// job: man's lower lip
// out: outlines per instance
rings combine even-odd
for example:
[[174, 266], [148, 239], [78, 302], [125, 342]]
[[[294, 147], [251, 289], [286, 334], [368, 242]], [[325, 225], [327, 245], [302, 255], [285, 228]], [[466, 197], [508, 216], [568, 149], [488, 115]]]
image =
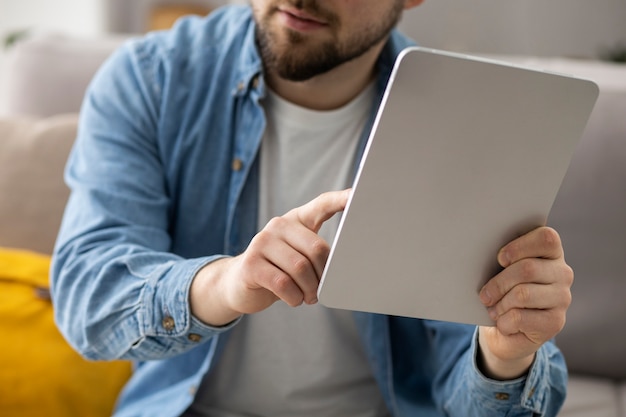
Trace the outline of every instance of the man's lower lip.
[[304, 32], [317, 30], [328, 26], [322, 23], [310, 20], [301, 19], [291, 14], [286, 12], [280, 11], [279, 16], [284, 24], [291, 29]]

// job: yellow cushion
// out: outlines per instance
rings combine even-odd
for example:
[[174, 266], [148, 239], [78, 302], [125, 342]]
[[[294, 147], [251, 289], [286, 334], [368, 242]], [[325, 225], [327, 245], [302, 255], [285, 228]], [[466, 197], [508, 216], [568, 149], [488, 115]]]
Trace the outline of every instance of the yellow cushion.
[[5, 417], [56, 416], [71, 417], [110, 416], [117, 396], [131, 373], [131, 365], [127, 362], [87, 362], [69, 346], [57, 329], [53, 321], [53, 310], [48, 294], [48, 273], [51, 259], [47, 256], [27, 251], [0, 248], [0, 405], [1, 415]]

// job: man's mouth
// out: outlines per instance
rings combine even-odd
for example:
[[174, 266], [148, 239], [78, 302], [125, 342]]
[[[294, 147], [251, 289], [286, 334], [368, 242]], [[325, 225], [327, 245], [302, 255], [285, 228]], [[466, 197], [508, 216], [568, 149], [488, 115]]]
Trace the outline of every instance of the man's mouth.
[[328, 23], [322, 18], [302, 10], [289, 7], [279, 7], [277, 11], [283, 22], [286, 26], [293, 30], [306, 32], [316, 30], [328, 26]]

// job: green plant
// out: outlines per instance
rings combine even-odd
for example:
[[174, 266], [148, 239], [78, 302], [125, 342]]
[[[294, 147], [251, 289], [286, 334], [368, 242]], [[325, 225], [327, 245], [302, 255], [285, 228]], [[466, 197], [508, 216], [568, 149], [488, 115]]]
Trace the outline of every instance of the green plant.
[[24, 29], [12, 32], [5, 36], [3, 44], [4, 44], [4, 49], [7, 49], [19, 41], [25, 38], [29, 35], [30, 31], [29, 29]]

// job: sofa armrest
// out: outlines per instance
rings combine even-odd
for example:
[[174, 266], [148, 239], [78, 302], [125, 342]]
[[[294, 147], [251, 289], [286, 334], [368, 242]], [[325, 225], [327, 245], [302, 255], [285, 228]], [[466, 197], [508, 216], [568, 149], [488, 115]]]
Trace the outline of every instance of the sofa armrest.
[[52, 252], [69, 192], [63, 181], [63, 170], [71, 147], [75, 139], [77, 126], [77, 115], [69, 114], [43, 119], [20, 117], [0, 119], [0, 246], [14, 248], [26, 249], [47, 254]]

